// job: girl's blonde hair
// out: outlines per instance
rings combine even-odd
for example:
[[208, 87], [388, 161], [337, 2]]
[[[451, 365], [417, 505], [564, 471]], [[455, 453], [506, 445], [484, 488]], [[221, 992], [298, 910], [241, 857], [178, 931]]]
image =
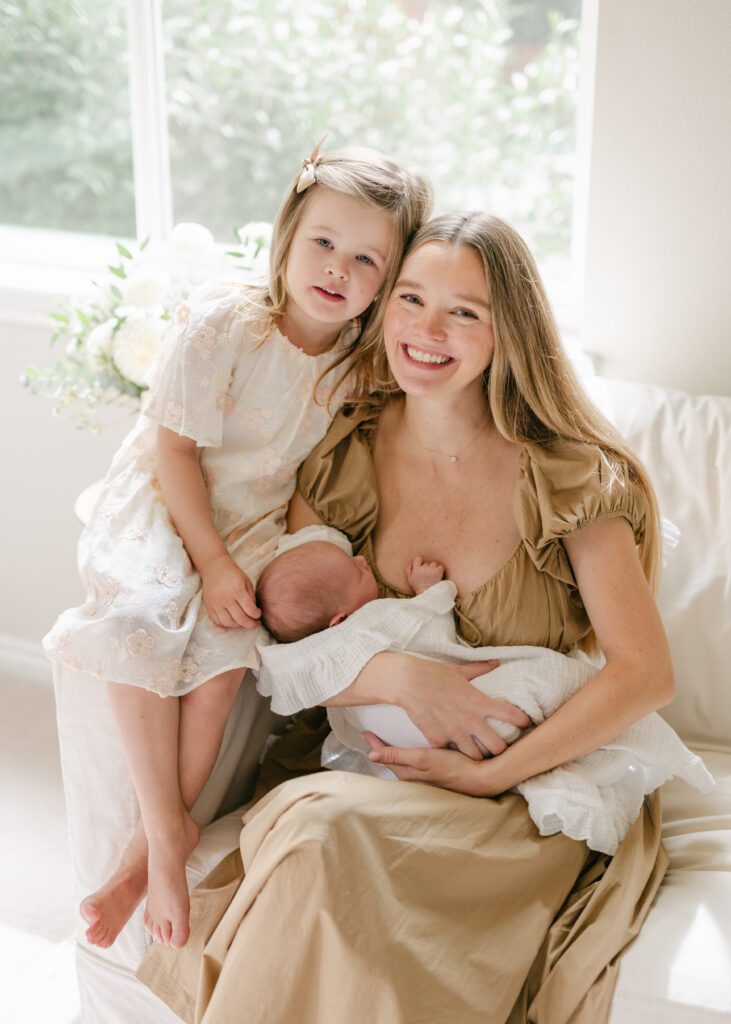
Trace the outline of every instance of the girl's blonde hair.
[[[610, 471], [610, 479], [616, 479], [616, 463], [626, 461], [630, 477], [645, 497], [648, 508], [644, 532], [637, 546], [643, 570], [653, 590], [657, 582], [661, 546], [658, 506], [652, 485], [641, 463], [614, 428], [594, 406], [579, 381], [565, 353], [536, 262], [521, 236], [506, 221], [477, 212], [439, 216], [422, 227], [413, 238], [404, 256], [431, 242], [470, 247], [479, 255], [484, 265], [491, 303], [495, 353], [483, 377], [484, 390], [496, 427], [505, 438], [519, 444], [548, 448], [558, 439], [570, 440], [598, 448]], [[383, 345], [375, 362], [373, 375], [360, 394], [365, 401], [367, 389], [376, 391], [376, 402], [400, 391], [389, 369]]]
[[375, 209], [383, 210], [391, 217], [395, 230], [392, 248], [388, 255], [385, 279], [374, 302], [361, 316], [359, 334], [347, 349], [342, 350], [320, 379], [346, 360], [350, 360], [348, 368], [331, 389], [329, 399], [345, 377], [352, 373], [354, 390], [360, 392], [371, 375], [373, 361], [380, 346], [384, 304], [394, 285], [404, 250], [418, 229], [430, 215], [433, 201], [431, 187], [422, 176], [402, 168], [378, 151], [360, 147], [347, 147], [325, 153], [308, 162], [315, 180], [301, 191], [296, 190], [302, 176], [300, 171], [285, 195], [274, 222], [270, 254], [270, 270], [268, 283], [249, 289], [246, 304], [262, 338], [266, 338], [281, 321], [287, 304], [286, 273], [287, 259], [293, 236], [311, 196], [320, 188], [327, 188], [358, 199]]

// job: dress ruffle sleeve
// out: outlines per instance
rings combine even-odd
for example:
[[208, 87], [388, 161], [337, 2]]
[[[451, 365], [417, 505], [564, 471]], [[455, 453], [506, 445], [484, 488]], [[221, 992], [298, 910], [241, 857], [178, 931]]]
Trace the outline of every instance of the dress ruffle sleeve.
[[162, 350], [148, 377], [149, 390], [143, 405], [143, 412], [157, 423], [179, 434], [195, 440], [199, 447], [220, 447], [231, 382], [238, 362], [244, 336], [243, 318], [236, 316], [244, 295], [241, 286], [231, 282], [202, 285], [176, 312], [176, 321], [166, 336]]
[[568, 441], [554, 443], [550, 450], [531, 447], [522, 461], [515, 501], [515, 514], [528, 556], [537, 569], [574, 588], [576, 583], [566, 551], [561, 540], [604, 518], [626, 517], [632, 525], [636, 543], [644, 536], [647, 503], [626, 461], [615, 459], [597, 447]]
[[378, 516], [377, 488], [370, 445], [370, 440], [378, 417], [369, 407], [360, 407], [342, 409], [333, 421], [326, 436], [307, 458], [299, 469], [298, 490], [312, 510], [328, 525], [344, 532], [348, 536], [357, 554], [375, 527]]

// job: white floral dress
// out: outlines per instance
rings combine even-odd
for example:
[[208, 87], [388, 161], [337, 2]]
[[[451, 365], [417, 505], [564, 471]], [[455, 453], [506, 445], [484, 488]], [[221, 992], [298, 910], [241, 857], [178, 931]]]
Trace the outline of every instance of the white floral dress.
[[[285, 514], [299, 464], [322, 438], [344, 396], [342, 388], [329, 407], [315, 402], [312, 388], [342, 348], [353, 340], [355, 328], [346, 329], [330, 351], [314, 358], [294, 346], [276, 329], [262, 343], [245, 320], [243, 286], [229, 283], [203, 286], [180, 311], [150, 377], [150, 388], [140, 417], [116, 454], [79, 545], [79, 569], [87, 594], [84, 605], [64, 611], [43, 643], [49, 658], [109, 681], [137, 685], [163, 695], [180, 696], [227, 669], [259, 666], [255, 644], [269, 642], [264, 629], [223, 629], [212, 624], [202, 603], [201, 581], [167, 512], [156, 475], [156, 435], [158, 423], [196, 441], [201, 450], [201, 467], [207, 485], [214, 523], [230, 554], [254, 584], [285, 530]], [[344, 368], [340, 366], [322, 381], [320, 396], [325, 395]]]

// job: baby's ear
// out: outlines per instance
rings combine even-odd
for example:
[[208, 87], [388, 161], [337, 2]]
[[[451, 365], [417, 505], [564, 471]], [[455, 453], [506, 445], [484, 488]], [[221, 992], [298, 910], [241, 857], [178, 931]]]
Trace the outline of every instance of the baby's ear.
[[332, 617], [328, 625], [331, 627], [335, 626], [343, 621], [348, 617], [346, 613], [342, 612], [338, 613]]

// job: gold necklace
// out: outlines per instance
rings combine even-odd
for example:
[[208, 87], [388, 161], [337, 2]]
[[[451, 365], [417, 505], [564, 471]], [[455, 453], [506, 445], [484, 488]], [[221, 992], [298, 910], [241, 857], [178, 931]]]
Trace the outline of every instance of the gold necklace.
[[456, 454], [445, 453], [428, 447], [421, 442], [415, 435], [409, 427], [406, 418], [405, 409], [402, 418], [407, 431], [412, 438], [420, 447], [428, 452], [447, 458], [453, 463], [457, 462], [470, 450], [477, 440], [486, 429], [489, 424], [489, 420], [484, 424], [473, 438], [463, 450]]

